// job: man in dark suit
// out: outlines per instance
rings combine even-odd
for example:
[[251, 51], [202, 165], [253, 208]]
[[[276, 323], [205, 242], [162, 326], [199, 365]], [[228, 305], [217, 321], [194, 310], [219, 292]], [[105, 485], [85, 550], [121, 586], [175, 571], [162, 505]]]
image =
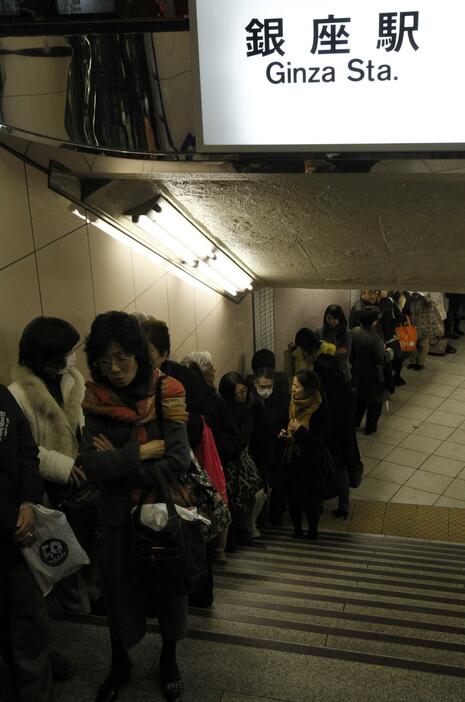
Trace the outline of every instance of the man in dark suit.
[[0, 652], [11, 670], [22, 702], [51, 702], [52, 676], [49, 646], [49, 619], [45, 600], [21, 553], [21, 549], [30, 547], [34, 539], [35, 515], [31, 505], [42, 501], [43, 487], [39, 472], [38, 449], [32, 436], [28, 422], [13, 397], [5, 387], [0, 385], [0, 558], [2, 565], [0, 572]]

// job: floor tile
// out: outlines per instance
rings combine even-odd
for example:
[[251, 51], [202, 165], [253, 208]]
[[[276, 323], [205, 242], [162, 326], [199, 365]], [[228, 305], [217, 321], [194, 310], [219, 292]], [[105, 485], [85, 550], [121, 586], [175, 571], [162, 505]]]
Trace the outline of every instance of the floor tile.
[[406, 483], [405, 486], [416, 489], [434, 493], [437, 495], [442, 495], [454, 478], [448, 476], [440, 475], [423, 470], [417, 470]]
[[440, 410], [435, 410], [428, 418], [428, 423], [434, 423], [455, 428], [459, 427], [463, 420], [463, 416], [447, 412], [444, 412]]
[[376, 440], [372, 440], [362, 439], [359, 443], [359, 449], [362, 456], [366, 456], [368, 457], [382, 459], [392, 450], [392, 446], [387, 444], [382, 443]]
[[465, 500], [461, 500], [455, 499], [448, 497], [442, 496], [438, 498], [434, 506], [465, 508]]
[[389, 502], [399, 489], [399, 484], [397, 483], [372, 478], [371, 475], [363, 479], [361, 486], [355, 491], [351, 492], [351, 497], [374, 500], [377, 500], [381, 502]]
[[433, 505], [437, 499], [438, 496], [432, 493], [423, 491], [409, 487], [403, 485], [390, 501], [398, 503], [419, 504]]
[[465, 401], [461, 401], [449, 398], [444, 400], [441, 406], [441, 411], [449, 412], [460, 415], [465, 416]]
[[451, 386], [445, 385], [438, 383], [425, 383], [421, 388], [421, 392], [427, 394], [440, 397], [447, 398], [453, 392], [453, 388]]
[[403, 485], [412, 475], [416, 470], [413, 468], [402, 466], [386, 461], [382, 461], [370, 471], [370, 477], [377, 479], [395, 483], [401, 485]]
[[462, 445], [465, 445], [465, 428], [459, 428], [452, 432], [448, 438], [448, 442], [454, 443]]
[[457, 477], [458, 475], [465, 466], [464, 462], [435, 455], [431, 455], [421, 466], [422, 470], [426, 470], [435, 473], [452, 477]]
[[413, 432], [415, 435], [424, 436], [428, 438], [432, 438], [444, 440], [455, 430], [451, 427], [445, 426], [428, 422], [423, 422]]
[[371, 470], [377, 466], [379, 462], [379, 459], [366, 456], [363, 456], [364, 472], [365, 476], [366, 475], [371, 472]]
[[397, 447], [386, 456], [385, 457], [388, 462], [396, 463], [399, 465], [408, 467], [417, 468], [425, 461], [426, 457], [424, 453], [410, 449]]
[[394, 415], [394, 416], [386, 418], [382, 426], [391, 429], [398, 429], [407, 433], [411, 432], [415, 429], [421, 424], [421, 420], [403, 417]]
[[443, 493], [445, 497], [449, 497], [461, 500], [465, 500], [465, 480], [461, 480], [455, 479], [448, 487]]
[[463, 383], [464, 379], [462, 375], [455, 374], [451, 373], [442, 373], [441, 371], [440, 376], [441, 384], [448, 385], [453, 387], [457, 387]]
[[461, 461], [465, 462], [465, 446], [447, 441], [443, 443], [434, 451], [435, 455], [450, 458]]
[[449, 397], [449, 399], [454, 400], [465, 402], [465, 388], [460, 387], [453, 391]]
[[397, 417], [404, 417], [416, 420], [425, 421], [428, 417], [431, 414], [432, 410], [426, 407], [421, 407], [414, 405], [409, 404], [411, 403], [406, 403], [396, 410], [395, 415]]
[[444, 402], [444, 398], [432, 395], [428, 395], [422, 392], [416, 392], [413, 396], [408, 402], [408, 406], [413, 405], [417, 406], [432, 409], [430, 410], [436, 409]]
[[406, 387], [397, 387], [393, 396], [391, 397], [396, 401], [401, 402], [405, 402], [411, 399], [415, 395], [415, 391], [411, 389], [407, 389]]
[[412, 433], [399, 444], [399, 448], [404, 448], [422, 452], [425, 453], [430, 454], [440, 447], [442, 442], [440, 439], [429, 438], [424, 436], [420, 436]]
[[363, 441], [378, 441], [385, 444], [393, 446], [397, 446], [402, 441], [408, 437], [410, 433], [396, 429], [391, 429], [387, 427], [383, 424], [374, 435], [371, 435], [367, 437], [364, 437]]

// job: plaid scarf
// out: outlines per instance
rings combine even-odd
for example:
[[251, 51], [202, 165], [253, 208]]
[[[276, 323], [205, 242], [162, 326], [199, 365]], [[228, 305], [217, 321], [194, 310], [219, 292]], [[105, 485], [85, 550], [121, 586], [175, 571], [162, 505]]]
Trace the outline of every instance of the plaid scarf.
[[[136, 438], [140, 444], [147, 442], [147, 434], [145, 425], [156, 418], [155, 397], [155, 391], [158, 380], [163, 374], [158, 370], [154, 370], [145, 396], [135, 402], [134, 408], [128, 406], [116, 393], [113, 389], [108, 386], [90, 381], [86, 381], [86, 391], [82, 407], [85, 414], [105, 415], [123, 423], [133, 424], [137, 429]], [[186, 422], [188, 417], [185, 400], [185, 394], [183, 386], [173, 378], [166, 376], [163, 381], [162, 388], [162, 406], [164, 419], [179, 422]]]

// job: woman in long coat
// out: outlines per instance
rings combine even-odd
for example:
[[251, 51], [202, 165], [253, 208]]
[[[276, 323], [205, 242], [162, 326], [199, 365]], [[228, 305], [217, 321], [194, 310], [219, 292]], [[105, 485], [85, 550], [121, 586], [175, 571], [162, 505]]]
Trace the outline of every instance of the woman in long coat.
[[319, 481], [318, 463], [321, 459], [321, 450], [330, 449], [332, 429], [330, 413], [326, 399], [320, 391], [320, 382], [316, 372], [304, 370], [294, 376], [292, 384], [287, 435], [282, 434], [282, 438], [289, 441], [286, 452], [289, 474], [288, 499], [289, 511], [294, 529], [293, 538], [299, 539], [304, 537], [302, 526], [302, 516], [305, 511], [308, 525], [307, 539], [314, 540], [318, 538], [318, 526], [323, 498]]
[[182, 695], [182, 685], [176, 661], [176, 642], [185, 636], [187, 617], [187, 595], [170, 593], [153, 598], [131, 583], [129, 562], [130, 548], [130, 512], [136, 501], [138, 489], [154, 485], [159, 467], [176, 475], [182, 475], [191, 464], [186, 429], [185, 393], [182, 385], [173, 378], [164, 377], [162, 389], [162, 399], [164, 415], [163, 438], [156, 418], [155, 391], [162, 373], [152, 368], [146, 342], [136, 318], [121, 312], [109, 312], [96, 317], [86, 344], [87, 358], [93, 381], [88, 383], [84, 402], [85, 424], [81, 457], [83, 467], [88, 475], [101, 483], [100, 513], [103, 524], [103, 568], [105, 600], [111, 637], [112, 657], [111, 671], [97, 692], [96, 702], [109, 702], [117, 697], [120, 688], [130, 680], [132, 665], [127, 651], [144, 636], [148, 611], [155, 609], [159, 622], [163, 645], [160, 658], [160, 680], [167, 699], [179, 701]]
[[382, 410], [382, 404], [389, 398], [389, 391], [386, 383], [385, 368], [387, 363], [392, 360], [393, 354], [391, 349], [386, 350], [384, 342], [376, 330], [379, 317], [379, 310], [375, 307], [367, 307], [360, 314], [361, 326], [352, 329], [352, 352], [351, 356], [352, 368], [352, 381], [356, 391], [356, 406], [354, 418], [355, 427], [359, 427], [366, 411], [366, 421], [364, 433], [368, 435], [377, 431], [377, 426]]

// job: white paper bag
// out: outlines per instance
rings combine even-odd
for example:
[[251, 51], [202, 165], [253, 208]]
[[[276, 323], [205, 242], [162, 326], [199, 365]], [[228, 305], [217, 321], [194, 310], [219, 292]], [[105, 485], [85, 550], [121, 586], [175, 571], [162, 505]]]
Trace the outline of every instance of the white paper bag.
[[44, 596], [48, 595], [57, 582], [79, 570], [82, 566], [90, 563], [88, 556], [79, 543], [64, 514], [60, 511], [49, 509], [40, 505], [32, 505], [36, 518], [36, 524], [34, 532], [34, 543], [29, 547], [25, 547], [21, 550], [26, 561]]

